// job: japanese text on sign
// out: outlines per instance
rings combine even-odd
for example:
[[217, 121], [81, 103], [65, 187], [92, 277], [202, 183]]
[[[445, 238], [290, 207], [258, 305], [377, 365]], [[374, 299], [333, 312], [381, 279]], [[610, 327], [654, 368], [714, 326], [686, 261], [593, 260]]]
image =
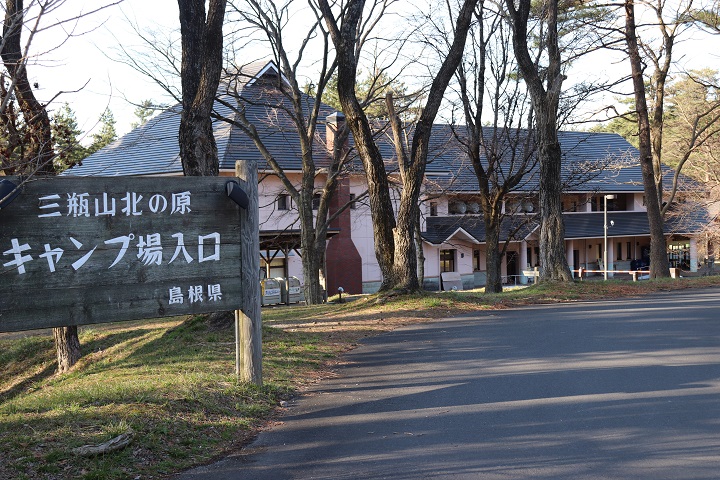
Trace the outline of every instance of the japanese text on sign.
[[[120, 215], [131, 216], [141, 216], [145, 210], [155, 214], [167, 212], [171, 214], [184, 214], [190, 212], [190, 191], [177, 193], [171, 193], [169, 202], [165, 195], [159, 194], [154, 194], [145, 201], [144, 196], [135, 192], [126, 192], [124, 196], [116, 198], [106, 193], [94, 198], [88, 193], [67, 193], [65, 200], [58, 194], [47, 195], [39, 198], [39, 208], [44, 212], [38, 215], [39, 218], [46, 218], [62, 216], [64, 209], [66, 215], [74, 217], [107, 216], [116, 216], [118, 210]], [[64, 208], [60, 205], [59, 201], [64, 201]]]

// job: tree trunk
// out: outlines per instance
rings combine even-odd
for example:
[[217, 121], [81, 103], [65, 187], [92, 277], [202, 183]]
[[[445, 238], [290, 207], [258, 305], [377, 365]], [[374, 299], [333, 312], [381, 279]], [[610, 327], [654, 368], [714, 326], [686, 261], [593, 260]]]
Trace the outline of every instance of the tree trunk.
[[477, 0], [465, 0], [458, 16], [455, 27], [455, 37], [446, 57], [428, 92], [428, 99], [424, 107], [413, 137], [412, 150], [408, 158], [400, 158], [403, 181], [401, 196], [396, 222], [389, 190], [389, 185], [382, 155], [374, 140], [368, 120], [357, 99], [355, 91], [359, 51], [356, 52], [357, 28], [361, 19], [365, 2], [361, 0], [351, 0], [344, 6], [342, 24], [339, 29], [327, 0], [320, 0], [319, 5], [337, 51], [338, 76], [337, 87], [339, 99], [349, 127], [354, 137], [356, 147], [365, 167], [373, 226], [376, 257], [383, 277], [380, 291], [398, 289], [409, 292], [420, 290], [417, 273], [417, 255], [414, 236], [419, 197], [427, 159], [428, 147], [432, 126], [448, 84], [461, 60], [467, 35]]
[[65, 373], [80, 359], [81, 353], [77, 326], [62, 327], [53, 328], [53, 335], [55, 342], [58, 367], [57, 373]]
[[626, 24], [626, 39], [631, 67], [638, 124], [639, 144], [639, 157], [643, 179], [646, 207], [650, 229], [651, 242], [650, 263], [650, 278], [669, 277], [669, 268], [666, 241], [663, 229], [663, 223], [652, 157], [649, 115], [647, 106], [645, 86], [642, 71], [642, 63], [637, 42], [634, 9], [634, 0], [625, 0]]
[[[417, 254], [415, 238], [415, 232], [416, 218], [419, 214], [419, 207], [417, 202], [410, 204], [407, 202], [402, 202], [398, 211], [397, 226], [394, 237], [395, 243], [394, 249], [395, 251], [394, 262], [396, 283], [393, 288], [400, 290], [406, 293], [416, 292], [420, 290], [420, 285], [418, 280], [417, 261]], [[412, 196], [419, 199], [420, 188], [419, 187], [414, 191], [408, 192], [408, 197]], [[407, 183], [403, 191], [403, 197], [408, 186]]]
[[[541, 186], [540, 191], [540, 222], [541, 226], [539, 246], [540, 246], [541, 281], [557, 281], [572, 282], [572, 277], [565, 253], [564, 225], [563, 220], [561, 198], [562, 193], [561, 172], [561, 151], [554, 124], [553, 126], [545, 126], [545, 137], [540, 132], [539, 139], [540, 143], [539, 152]], [[542, 129], [541, 123], [539, 120], [537, 128]]]
[[[664, 51], [664, 61], [660, 65], [660, 57], [654, 58], [655, 67], [650, 84], [653, 104], [652, 117], [649, 114], [651, 146], [653, 158], [653, 166], [658, 200], [662, 205], [663, 196], [662, 150], [663, 146], [664, 105], [665, 89], [669, 70], [672, 64], [672, 55], [675, 39], [675, 33], [670, 34], [669, 30], [675, 31], [660, 21], [660, 29], [662, 33], [662, 51]], [[662, 15], [662, 2], [657, 3], [661, 10], [657, 12], [659, 19]]]
[[500, 293], [503, 291], [501, 269], [501, 258], [499, 245], [500, 223], [496, 215], [489, 208], [488, 211], [484, 216], [484, 220], [486, 232], [486, 280], [485, 293]]
[[417, 263], [418, 267], [417, 272], [418, 282], [422, 290], [424, 288], [424, 284], [425, 270], [424, 265], [425, 259], [423, 247], [423, 241], [421, 231], [421, 221], [419, 212], [418, 208], [418, 214], [415, 221], [415, 238], [417, 253]]
[[[538, 155], [540, 166], [540, 262], [541, 266], [540, 281], [549, 281], [572, 282], [572, 277], [565, 253], [561, 200], [562, 191], [561, 170], [562, 156], [557, 134], [557, 115], [562, 84], [565, 78], [561, 71], [561, 58], [558, 39], [557, 24], [558, 4], [557, 0], [548, 1], [546, 44], [547, 48], [548, 66], [542, 74], [530, 55], [527, 41], [528, 35], [528, 19], [531, 9], [531, 0], [520, 0], [516, 9], [514, 0], [506, 0], [506, 6], [510, 15], [513, 31], [513, 45], [519, 68], [529, 90], [535, 115], [538, 145]], [[547, 88], [542, 84], [545, 77]]]
[[27, 174], [31, 175], [35, 174], [46, 175], [55, 173], [53, 162], [54, 153], [52, 142], [52, 135], [50, 119], [44, 106], [38, 102], [33, 93], [28, 77], [26, 66], [26, 59], [23, 54], [21, 44], [21, 34], [24, 23], [24, 9], [23, 0], [6, 0], [6, 14], [3, 27], [3, 37], [0, 41], [2, 48], [0, 52], [4, 64], [10, 75], [11, 83], [19, 106], [28, 129], [27, 143], [24, 147], [23, 159], [25, 164], [20, 167]]
[[303, 249], [303, 259], [302, 266], [305, 290], [304, 291], [305, 302], [309, 305], [315, 305], [323, 303], [325, 299], [323, 293], [324, 287], [321, 283], [321, 277], [320, 273], [322, 268], [322, 261], [324, 254], [324, 248], [321, 244], [307, 249]]
[[319, 5], [328, 26], [336, 49], [337, 69], [337, 90], [339, 99], [348, 127], [353, 135], [356, 149], [362, 161], [368, 183], [368, 196], [372, 220], [375, 254], [382, 277], [381, 291], [389, 290], [397, 283], [393, 267], [393, 260], [395, 255], [394, 230], [396, 226], [388, 180], [381, 152], [373, 140], [373, 134], [367, 118], [360, 105], [355, 92], [355, 82], [357, 75], [356, 40], [358, 23], [362, 15], [365, 2], [361, 0], [352, 0], [346, 5], [342, 25], [338, 27], [327, 0], [320, 0]]
[[326, 235], [325, 220], [318, 218], [317, 223], [317, 229], [313, 227], [312, 206], [312, 200], [310, 199], [308, 204], [303, 207], [299, 205], [299, 210], [310, 210], [301, 215], [301, 238], [302, 266], [305, 290], [304, 293], [306, 303], [312, 305], [320, 304], [324, 301], [323, 288], [320, 279], [320, 271], [322, 267], [325, 254], [326, 244]]
[[182, 50], [181, 73], [182, 95], [182, 110], [179, 132], [179, 145], [184, 174], [188, 176], [217, 176], [219, 172], [218, 154], [210, 117], [218, 87], [222, 66], [222, 50], [223, 40], [222, 29], [226, 0], [210, 0], [206, 19], [205, 0], [178, 0], [180, 16]]

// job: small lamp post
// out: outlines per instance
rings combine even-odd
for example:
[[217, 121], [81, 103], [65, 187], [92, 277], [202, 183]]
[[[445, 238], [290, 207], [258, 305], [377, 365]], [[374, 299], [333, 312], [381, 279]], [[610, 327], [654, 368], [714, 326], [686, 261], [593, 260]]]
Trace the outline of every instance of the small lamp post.
[[608, 280], [608, 269], [609, 265], [608, 258], [608, 246], [607, 233], [608, 229], [607, 212], [607, 201], [608, 199], [612, 200], [616, 199], [616, 195], [612, 194], [605, 194], [604, 197], [604, 251], [603, 255], [604, 265], [604, 280]]

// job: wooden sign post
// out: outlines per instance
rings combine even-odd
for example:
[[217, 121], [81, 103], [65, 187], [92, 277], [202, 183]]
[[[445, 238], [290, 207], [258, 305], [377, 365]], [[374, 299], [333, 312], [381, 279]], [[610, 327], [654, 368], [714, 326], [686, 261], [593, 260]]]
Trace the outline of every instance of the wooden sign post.
[[259, 217], [257, 164], [253, 161], [237, 161], [236, 166], [236, 175], [240, 181], [240, 185], [247, 194], [249, 199], [248, 207], [241, 210], [241, 230], [242, 260], [241, 273], [243, 288], [242, 308], [235, 312], [236, 346], [236, 372], [239, 381], [262, 385], [262, 349], [261, 298], [259, 276], [260, 267], [259, 262]]

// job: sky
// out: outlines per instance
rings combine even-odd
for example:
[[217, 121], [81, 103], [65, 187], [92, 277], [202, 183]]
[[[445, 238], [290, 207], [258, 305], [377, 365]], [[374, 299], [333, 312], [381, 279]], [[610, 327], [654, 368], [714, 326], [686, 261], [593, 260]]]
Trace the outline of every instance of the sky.
[[[167, 29], [179, 29], [177, 0], [125, 0], [119, 4], [80, 19], [74, 31], [81, 34], [68, 38], [66, 31], [57, 27], [39, 32], [32, 42], [31, 53], [37, 54], [37, 61], [28, 67], [31, 83], [38, 82], [37, 96], [44, 102], [53, 99], [49, 106], [51, 113], [67, 101], [76, 114], [80, 129], [88, 135], [98, 126], [98, 118], [108, 106], [114, 114], [119, 135], [129, 132], [131, 123], [136, 120], [134, 113], [135, 105], [147, 99], [160, 103], [168, 103], [172, 100], [151, 80], [117, 60], [121, 55], [117, 50], [119, 43], [130, 49], [141, 45], [128, 21], [136, 23], [141, 30], [154, 28]], [[720, 36], [695, 34], [693, 38], [679, 45], [675, 56], [685, 68], [720, 68]], [[617, 62], [606, 55], [586, 58], [576, 64], [575, 78], [612, 76], [622, 74], [629, 69], [627, 62]], [[68, 0], [64, 6], [44, 19], [48, 23], [54, 18], [69, 18], [78, 13], [71, 8], [95, 8], [99, 1], [87, 2]], [[67, 92], [56, 97], [59, 91]], [[107, 4], [113, 0], [102, 0]], [[89, 143], [87, 136], [83, 143]]]
[[[39, 32], [31, 44], [31, 52], [37, 54], [37, 62], [27, 67], [31, 83], [37, 82], [39, 87], [36, 92], [41, 101], [47, 102], [61, 92], [49, 105], [51, 112], [67, 102], [76, 114], [80, 129], [86, 133], [97, 127], [99, 117], [108, 106], [112, 111], [116, 121], [116, 128], [119, 134], [128, 133], [131, 122], [136, 121], [133, 102], [137, 104], [146, 99], [170, 101], [157, 85], [128, 66], [116, 60], [120, 55], [117, 50], [119, 41], [129, 48], [138, 43], [128, 21], [130, 19], [142, 28], [153, 28], [157, 26], [179, 28], [177, 0], [126, 0], [120, 4], [82, 18], [74, 27], [78, 35], [68, 38], [67, 31], [74, 25], [67, 25], [63, 28], [55, 27]], [[93, 8], [101, 2], [81, 2], [70, 0], [63, 8], [47, 16], [45, 21], [49, 22], [54, 18], [70, 18], [79, 12], [70, 8]]]

